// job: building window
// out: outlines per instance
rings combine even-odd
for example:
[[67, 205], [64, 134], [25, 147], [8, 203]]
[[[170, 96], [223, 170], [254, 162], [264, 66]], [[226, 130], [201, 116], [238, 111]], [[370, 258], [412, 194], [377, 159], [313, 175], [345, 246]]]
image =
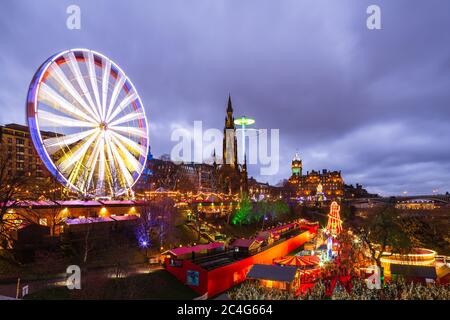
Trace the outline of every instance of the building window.
[[24, 145], [24, 139], [20, 138], [16, 138], [16, 144], [20, 145]]

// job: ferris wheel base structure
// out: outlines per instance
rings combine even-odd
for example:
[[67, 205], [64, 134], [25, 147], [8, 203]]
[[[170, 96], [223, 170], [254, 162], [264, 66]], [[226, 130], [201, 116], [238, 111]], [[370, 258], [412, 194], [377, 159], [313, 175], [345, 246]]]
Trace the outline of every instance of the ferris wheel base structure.
[[[145, 168], [149, 146], [148, 125], [143, 104], [140, 97], [131, 81], [119, 66], [102, 54], [88, 49], [72, 49], [55, 54], [44, 62], [36, 72], [30, 84], [27, 99], [27, 120], [34, 146], [47, 169], [58, 181], [71, 190], [89, 197], [105, 197], [112, 198], [129, 193]], [[40, 133], [46, 131], [45, 139]]]

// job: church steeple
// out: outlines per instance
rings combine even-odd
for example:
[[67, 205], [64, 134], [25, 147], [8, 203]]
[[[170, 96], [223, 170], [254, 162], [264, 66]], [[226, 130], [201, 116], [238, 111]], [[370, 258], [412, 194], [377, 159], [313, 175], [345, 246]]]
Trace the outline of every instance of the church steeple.
[[227, 113], [231, 113], [232, 115], [233, 111], [231, 97], [231, 96], [229, 93], [228, 100], [227, 109]]
[[225, 119], [225, 129], [235, 129], [233, 113], [232, 101], [231, 100], [231, 95], [229, 94], [228, 98], [227, 107], [226, 111], [227, 115]]
[[224, 135], [223, 142], [223, 164], [227, 164], [234, 168], [238, 168], [237, 163], [237, 142], [236, 131], [234, 122], [232, 102], [230, 93], [228, 97], [227, 108], [227, 115], [225, 119]]

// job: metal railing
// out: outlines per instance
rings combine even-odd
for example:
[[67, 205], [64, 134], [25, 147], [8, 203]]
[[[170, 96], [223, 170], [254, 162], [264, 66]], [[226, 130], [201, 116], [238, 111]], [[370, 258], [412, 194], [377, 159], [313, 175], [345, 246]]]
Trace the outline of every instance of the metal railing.
[[450, 256], [438, 255], [436, 255], [435, 258], [437, 260], [444, 262], [445, 264], [450, 263]]

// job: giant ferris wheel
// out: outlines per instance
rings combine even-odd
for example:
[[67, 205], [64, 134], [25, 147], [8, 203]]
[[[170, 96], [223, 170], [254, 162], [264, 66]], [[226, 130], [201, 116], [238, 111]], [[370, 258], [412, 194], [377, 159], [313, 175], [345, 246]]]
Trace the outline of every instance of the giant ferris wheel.
[[148, 137], [148, 126], [142, 102], [133, 84], [120, 67], [104, 55], [94, 51], [85, 49], [73, 49], [56, 54], [48, 59], [37, 71], [30, 85], [27, 100], [27, 115], [31, 136], [36, 149], [48, 170], [64, 185], [74, 191], [88, 196], [107, 197], [115, 197], [130, 191], [144, 169], [149, 146]]

